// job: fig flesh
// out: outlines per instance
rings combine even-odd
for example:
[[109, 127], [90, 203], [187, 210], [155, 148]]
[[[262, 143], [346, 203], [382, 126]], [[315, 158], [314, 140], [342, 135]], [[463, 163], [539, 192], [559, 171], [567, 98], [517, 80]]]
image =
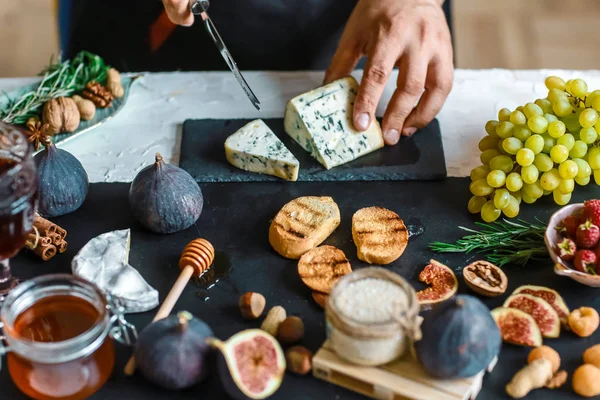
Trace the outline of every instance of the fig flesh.
[[558, 314], [563, 326], [568, 326], [568, 316], [570, 311], [561, 295], [554, 290], [543, 286], [525, 285], [517, 288], [512, 294], [528, 294], [533, 296], [542, 298], [551, 305]]
[[555, 338], [559, 337], [561, 323], [558, 315], [551, 305], [541, 298], [522, 293], [520, 294], [512, 295], [505, 300], [503, 306], [507, 308], [515, 308], [525, 312], [532, 316], [538, 326], [543, 337], [548, 338]]
[[176, 390], [190, 387], [202, 381], [207, 375], [207, 357], [211, 349], [206, 340], [214, 335], [210, 327], [200, 319], [193, 317], [188, 311], [183, 311], [156, 321], [144, 328], [139, 335], [134, 354], [139, 371], [149, 381], [165, 389]]
[[536, 347], [542, 345], [543, 340], [540, 330], [532, 316], [520, 310], [511, 308], [499, 307], [491, 311], [491, 313], [500, 331], [503, 341], [522, 346], [529, 346]]
[[129, 194], [129, 205], [135, 219], [142, 225], [152, 231], [165, 234], [177, 232], [188, 228], [196, 222], [201, 214], [204, 202], [202, 193], [198, 184], [189, 173], [182, 169], [173, 165], [165, 163], [161, 155], [156, 153], [154, 164], [146, 167], [139, 172], [131, 183]]
[[216, 339], [210, 339], [209, 342], [220, 351], [219, 364], [219, 370], [224, 387], [231, 396], [237, 399], [263, 399], [269, 397], [278, 390], [282, 382], [286, 367], [285, 355], [276, 339], [268, 333], [260, 329], [247, 329], [236, 334], [226, 341], [222, 342]]
[[425, 267], [419, 275], [419, 280], [431, 286], [415, 293], [420, 304], [423, 305], [439, 303], [450, 298], [456, 294], [458, 287], [458, 282], [456, 276], [450, 268], [434, 260], [430, 260], [430, 264]]

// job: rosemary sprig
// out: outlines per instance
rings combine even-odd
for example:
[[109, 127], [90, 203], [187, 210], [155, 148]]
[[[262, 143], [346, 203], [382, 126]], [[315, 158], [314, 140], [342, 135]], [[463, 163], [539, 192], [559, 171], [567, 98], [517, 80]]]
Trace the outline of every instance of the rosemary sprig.
[[480, 231], [459, 226], [459, 228], [471, 233], [456, 241], [456, 243], [434, 242], [429, 245], [430, 249], [439, 252], [463, 252], [468, 253], [472, 252], [485, 253], [487, 260], [501, 267], [507, 264], [523, 265], [532, 260], [539, 260], [549, 257], [544, 242], [545, 225], [539, 219], [540, 224], [529, 223], [521, 219], [513, 221], [496, 221], [490, 224], [476, 222], [475, 224], [482, 227]]
[[54, 97], [69, 96], [76, 92], [83, 90], [86, 84], [92, 80], [103, 83], [109, 68], [101, 57], [86, 51], [81, 51], [71, 60], [60, 61], [56, 62], [52, 59], [47, 67], [39, 73], [42, 79], [37, 88], [23, 94], [18, 98], [11, 98], [5, 93], [8, 102], [0, 110], [0, 120], [7, 123], [24, 124], [31, 116], [39, 116], [43, 104]]

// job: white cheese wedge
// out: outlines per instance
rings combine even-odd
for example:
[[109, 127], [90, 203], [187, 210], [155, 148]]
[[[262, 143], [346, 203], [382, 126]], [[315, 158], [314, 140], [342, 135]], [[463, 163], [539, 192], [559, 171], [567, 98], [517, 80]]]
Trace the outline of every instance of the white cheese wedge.
[[353, 108], [358, 89], [358, 83], [353, 77], [349, 76], [295, 97], [288, 101], [285, 112], [284, 125], [287, 133], [327, 169], [346, 163], [380, 148], [384, 146], [383, 136], [378, 121], [374, 120], [366, 131], [362, 132], [355, 129], [353, 123]]
[[257, 119], [248, 123], [226, 139], [225, 144], [225, 149], [226, 157], [229, 163], [238, 168], [248, 171], [276, 176], [289, 181], [296, 181], [298, 177], [299, 167], [299, 162], [283, 143], [261, 119]]
[[74, 275], [93, 283], [103, 291], [120, 300], [125, 309], [125, 313], [144, 312], [155, 308], [159, 302], [158, 292], [148, 284], [136, 269], [128, 264], [128, 260], [130, 244], [130, 229], [104, 233], [92, 239], [82, 247], [72, 261], [72, 271]]

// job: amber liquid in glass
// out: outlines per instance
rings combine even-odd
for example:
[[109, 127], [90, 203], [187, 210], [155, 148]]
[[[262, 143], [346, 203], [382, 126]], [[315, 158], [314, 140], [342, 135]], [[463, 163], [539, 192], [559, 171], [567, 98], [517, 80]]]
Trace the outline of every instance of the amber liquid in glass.
[[[17, 201], [6, 210], [0, 210], [0, 260], [2, 260], [14, 257], [25, 244], [29, 234], [32, 230], [30, 221], [35, 207], [35, 202], [37, 198], [37, 191], [24, 201], [22, 198], [14, 200]], [[0, 158], [0, 176], [14, 166], [14, 162]]]
[[[42, 400], [52, 400], [56, 399], [73, 400], [86, 399], [98, 390], [108, 379], [112, 371], [114, 363], [114, 347], [112, 341], [107, 337], [102, 345], [91, 354], [62, 364], [45, 364], [29, 361], [12, 352], [8, 352], [8, 365], [11, 377], [20, 390], [32, 398]], [[36, 302], [17, 317], [14, 324], [15, 337], [22, 339], [40, 342], [59, 342], [75, 338], [93, 327], [97, 322], [99, 315], [95, 307], [88, 302], [76, 296], [62, 295], [45, 298]]]

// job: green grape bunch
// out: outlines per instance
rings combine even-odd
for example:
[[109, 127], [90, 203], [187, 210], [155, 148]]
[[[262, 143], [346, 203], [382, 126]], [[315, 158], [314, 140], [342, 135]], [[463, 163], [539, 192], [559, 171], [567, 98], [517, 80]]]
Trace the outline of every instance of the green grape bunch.
[[488, 121], [485, 125], [486, 136], [481, 139], [479, 143], [481, 165], [471, 171], [470, 191], [472, 195], [468, 203], [468, 211], [474, 214], [480, 213], [485, 222], [493, 222], [503, 214], [510, 219], [516, 217], [519, 213], [521, 202], [531, 204], [545, 195], [552, 195], [555, 203], [562, 206], [569, 203], [576, 184], [584, 186], [590, 182], [592, 175], [596, 184], [600, 185], [600, 125], [599, 121], [600, 103], [600, 90], [588, 91], [588, 84], [582, 79], [565, 80], [556, 76], [548, 76], [544, 82], [549, 92], [547, 96], [511, 110], [504, 108], [499, 111], [497, 120]]

